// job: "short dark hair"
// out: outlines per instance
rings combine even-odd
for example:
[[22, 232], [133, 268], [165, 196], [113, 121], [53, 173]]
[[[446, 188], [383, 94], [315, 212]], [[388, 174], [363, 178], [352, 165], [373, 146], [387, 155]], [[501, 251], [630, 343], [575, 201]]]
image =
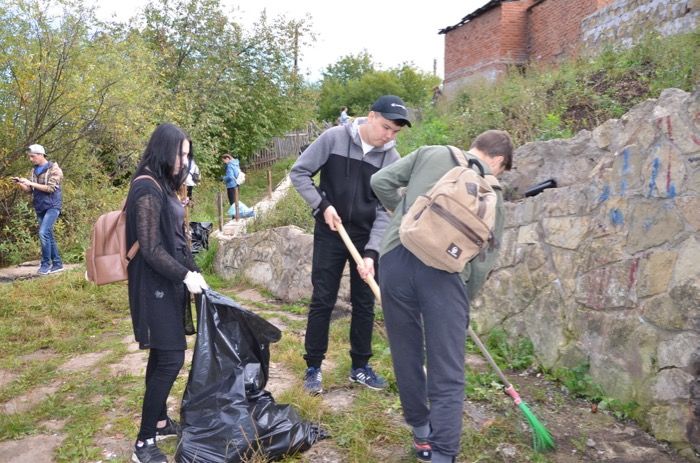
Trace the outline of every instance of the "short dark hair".
[[222, 160], [223, 159], [227, 158], [231, 158], [232, 160], [232, 155], [228, 153], [224, 153], [226, 154], [221, 155]]
[[503, 165], [505, 170], [509, 170], [512, 168], [513, 150], [513, 145], [511, 137], [506, 131], [498, 130], [487, 130], [476, 137], [472, 143], [471, 147], [479, 150], [491, 157], [503, 156]]

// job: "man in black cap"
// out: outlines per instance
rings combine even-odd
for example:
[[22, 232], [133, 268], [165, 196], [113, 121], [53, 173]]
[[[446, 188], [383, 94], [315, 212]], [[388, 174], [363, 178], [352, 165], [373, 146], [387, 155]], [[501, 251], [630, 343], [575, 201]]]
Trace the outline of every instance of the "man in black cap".
[[[405, 104], [398, 96], [386, 95], [375, 101], [367, 117], [357, 118], [350, 124], [334, 127], [321, 134], [301, 155], [292, 168], [290, 175], [293, 186], [310, 206], [316, 219], [312, 268], [313, 292], [309, 310], [305, 340], [305, 358], [307, 365], [303, 388], [314, 395], [322, 392], [322, 380], [321, 365], [327, 350], [331, 314], [335, 304], [345, 263], [350, 261], [350, 285], [352, 312], [350, 332], [350, 353], [352, 364], [349, 380], [375, 390], [386, 388], [386, 382], [372, 370], [368, 362], [372, 354], [371, 344], [374, 316], [374, 296], [364, 280], [369, 275], [374, 276], [383, 232], [389, 222], [389, 216], [370, 189], [370, 177], [380, 169], [398, 160], [400, 156], [395, 147], [395, 137], [403, 127], [411, 125]], [[364, 266], [355, 266], [347, 249], [337, 231], [336, 223], [342, 223], [355, 246], [363, 254]], [[320, 170], [319, 185], [314, 184], [313, 178]]]

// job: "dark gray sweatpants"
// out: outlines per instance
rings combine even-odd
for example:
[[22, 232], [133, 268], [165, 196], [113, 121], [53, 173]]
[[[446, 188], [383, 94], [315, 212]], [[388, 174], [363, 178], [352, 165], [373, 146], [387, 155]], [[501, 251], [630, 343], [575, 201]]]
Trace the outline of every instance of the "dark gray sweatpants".
[[[433, 448], [443, 454], [454, 456], [459, 454], [465, 384], [464, 370], [466, 333], [469, 320], [469, 302], [465, 287], [458, 273], [450, 273], [427, 266], [400, 245], [381, 257], [379, 276], [385, 324], [389, 339], [394, 369], [405, 420], [410, 425], [415, 427], [430, 424], [432, 430], [429, 440]], [[424, 358], [427, 371], [427, 378], [424, 369]]]

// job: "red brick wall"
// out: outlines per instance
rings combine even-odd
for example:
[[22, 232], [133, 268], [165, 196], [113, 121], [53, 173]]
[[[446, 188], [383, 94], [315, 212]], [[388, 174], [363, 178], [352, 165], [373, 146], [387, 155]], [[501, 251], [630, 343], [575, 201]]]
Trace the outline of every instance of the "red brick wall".
[[613, 0], [504, 0], [498, 5], [445, 34], [444, 89], [446, 94], [450, 94], [469, 81], [481, 78], [493, 80], [506, 71], [509, 65], [540, 61], [553, 62], [576, 53], [581, 39], [581, 20], [585, 17], [615, 1]]
[[614, 0], [544, 0], [534, 5], [529, 11], [528, 25], [529, 47], [529, 59], [531, 63], [542, 62], [556, 62], [571, 56], [575, 56], [581, 44], [581, 21], [586, 17]]
[[527, 62], [527, 8], [535, 0], [521, 0], [517, 1], [506, 1], [482, 14], [463, 25], [445, 34], [445, 59], [444, 63], [445, 89], [448, 94], [471, 78], [478, 77], [493, 80], [506, 71], [510, 64], [523, 64]]
[[501, 22], [499, 31], [501, 46], [501, 57], [509, 60], [511, 64], [523, 64], [527, 62], [528, 58], [528, 39], [527, 8], [532, 4], [534, 0], [522, 0], [524, 1], [505, 2], [501, 4]]
[[463, 25], [445, 34], [445, 49], [444, 68], [445, 82], [457, 79], [463, 76], [466, 69], [475, 69], [500, 59], [500, 42], [499, 38], [500, 22], [500, 7], [495, 7]]

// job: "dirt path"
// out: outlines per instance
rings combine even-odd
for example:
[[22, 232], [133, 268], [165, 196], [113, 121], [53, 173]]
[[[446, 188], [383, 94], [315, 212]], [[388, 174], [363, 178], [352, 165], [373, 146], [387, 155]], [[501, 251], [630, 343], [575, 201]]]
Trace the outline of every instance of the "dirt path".
[[[531, 405], [532, 410], [546, 425], [556, 439], [557, 449], [541, 460], [558, 463], [591, 462], [643, 463], [682, 463], [686, 461], [650, 436], [633, 423], [618, 421], [608, 413], [602, 412], [593, 413], [590, 403], [567, 396], [558, 385], [534, 375], [521, 374], [511, 377], [524, 398], [536, 396], [538, 401]], [[0, 462], [25, 463], [52, 463], [56, 452], [64, 438], [63, 430], [66, 420], [40, 423], [41, 434], [18, 440], [0, 441]], [[101, 461], [128, 462], [131, 454], [132, 438], [114, 431], [114, 424], [125, 419], [134, 421], [139, 419], [128, 412], [124, 402], [113, 404], [104, 417], [105, 425], [92, 442], [101, 449]], [[464, 426], [484, 435], [504, 413], [510, 415], [509, 419], [522, 421], [518, 409], [505, 396], [499, 401], [464, 401]], [[303, 331], [289, 329], [289, 323], [299, 326], [305, 316], [284, 311], [281, 304], [264, 296], [252, 289], [236, 292], [236, 298], [248, 308], [257, 312], [290, 335], [303, 339]], [[113, 376], [124, 375], [143, 376], [147, 357], [133, 341], [132, 336], [125, 336], [121, 341], [126, 347], [124, 356], [110, 361], [108, 368]], [[61, 387], [60, 383], [50, 383], [33, 389], [0, 405], [1, 412], [8, 415], [29, 410], [47, 400]], [[301, 461], [317, 463], [346, 463], [344, 452], [332, 438], [319, 443], [301, 456]], [[280, 362], [272, 362], [270, 368], [270, 376], [267, 388], [275, 396], [282, 394], [289, 388], [300, 384], [301, 378]], [[356, 399], [359, 390], [349, 387], [335, 387], [322, 396], [323, 405], [333, 412], [349, 409]], [[376, 463], [413, 462], [405, 447], [381, 442], [371, 443]], [[521, 446], [515, 445], [504, 438], [494, 444], [490, 458], [478, 461], [528, 462]], [[89, 370], [113, 353], [106, 351], [86, 354], [70, 359], [57, 369], [65, 374]], [[471, 355], [467, 360], [470, 367], [480, 369], [487, 368], [482, 359]], [[0, 388], [14, 380], [14, 374], [0, 370]], [[179, 400], [173, 397], [169, 403], [169, 411], [174, 416], [178, 416]], [[185, 379], [191, 360], [191, 349], [182, 373]], [[397, 427], [403, 426], [399, 413], [393, 411]], [[47, 356], [51, 358], [51, 352], [36, 352], [36, 357]], [[523, 423], [522, 433], [529, 432]]]

